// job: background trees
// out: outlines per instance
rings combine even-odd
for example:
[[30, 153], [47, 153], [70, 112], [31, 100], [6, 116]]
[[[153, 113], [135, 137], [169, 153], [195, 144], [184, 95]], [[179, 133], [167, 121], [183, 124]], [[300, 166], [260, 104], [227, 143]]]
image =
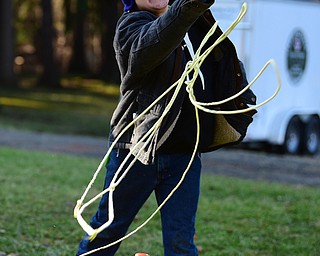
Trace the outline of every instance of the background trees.
[[122, 11], [122, 5], [120, 0], [96, 0], [92, 1], [84, 0], [15, 0], [11, 1], [5, 0], [0, 0], [0, 86], [9, 85], [15, 85], [19, 77], [30, 76], [36, 76], [37, 86], [60, 87], [60, 76], [69, 74], [99, 78], [109, 82], [117, 83], [120, 79], [115, 61], [112, 44], [114, 28], [119, 15]]
[[13, 8], [12, 1], [0, 0], [0, 85], [4, 86], [13, 85], [15, 84], [15, 76], [13, 70], [14, 48], [14, 41], [13, 20], [12, 16], [13, 12]]

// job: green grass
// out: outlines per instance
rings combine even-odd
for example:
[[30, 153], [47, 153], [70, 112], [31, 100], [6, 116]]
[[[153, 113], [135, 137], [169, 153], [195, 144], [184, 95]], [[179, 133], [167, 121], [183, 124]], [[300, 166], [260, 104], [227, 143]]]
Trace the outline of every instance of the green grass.
[[[320, 255], [320, 192], [318, 188], [284, 185], [215, 176], [205, 174], [202, 179], [201, 194], [197, 222], [197, 244], [203, 248], [203, 255], [209, 256], [220, 255], [309, 255]], [[8, 253], [15, 253], [20, 256], [39, 256], [43, 255], [66, 256], [73, 255], [83, 233], [73, 216], [73, 208], [76, 201], [81, 195], [100, 160], [100, 159], [69, 156], [47, 153], [33, 152], [4, 148], [0, 148], [0, 206], [0, 251]], [[117, 256], [131, 256], [137, 251], [144, 251], [156, 256], [162, 256], [161, 233], [158, 214], [147, 226], [123, 243]], [[142, 209], [132, 226], [136, 226], [148, 217], [156, 206], [152, 197]], [[92, 191], [97, 193], [102, 185], [103, 173], [98, 179]], [[94, 213], [95, 205], [85, 213], [86, 220]]]
[[100, 136], [104, 136], [108, 133], [109, 125], [109, 121], [119, 98], [119, 87], [116, 85], [103, 84], [101, 81], [72, 78], [63, 80], [64, 84], [64, 88], [58, 90], [28, 87], [16, 89], [0, 88], [0, 127], [7, 127], [44, 132]]

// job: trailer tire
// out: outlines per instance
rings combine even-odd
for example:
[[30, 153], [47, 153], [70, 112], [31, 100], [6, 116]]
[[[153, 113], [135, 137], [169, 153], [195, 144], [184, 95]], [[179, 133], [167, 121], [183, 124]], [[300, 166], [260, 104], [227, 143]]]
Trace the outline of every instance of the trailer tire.
[[318, 117], [312, 117], [306, 124], [304, 128], [302, 145], [303, 153], [309, 155], [314, 155], [318, 152], [319, 148], [320, 140], [320, 121]]
[[300, 154], [301, 152], [302, 138], [303, 131], [302, 127], [303, 127], [301, 122], [299, 118], [297, 117], [293, 117], [289, 122], [287, 128], [285, 138], [283, 145], [283, 149], [284, 153], [291, 154]]

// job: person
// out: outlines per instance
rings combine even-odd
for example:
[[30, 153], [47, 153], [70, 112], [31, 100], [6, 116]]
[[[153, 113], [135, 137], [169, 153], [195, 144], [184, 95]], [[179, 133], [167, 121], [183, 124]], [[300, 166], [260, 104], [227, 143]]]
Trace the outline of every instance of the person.
[[[121, 98], [111, 120], [109, 140], [111, 144], [131, 121], [141, 113], [171, 85], [180, 77], [186, 64], [192, 57], [192, 47], [195, 51], [212, 25], [214, 20], [209, 9], [215, 0], [175, 0], [169, 7], [169, 0], [123, 0], [124, 11], [117, 24], [114, 40], [114, 48], [121, 76]], [[111, 152], [106, 174], [104, 188], [108, 187], [115, 173], [127, 155], [131, 154], [131, 161], [134, 156], [138, 158], [114, 192], [114, 221], [91, 242], [86, 234], [80, 243], [77, 256], [113, 242], [124, 236], [136, 215], [149, 196], [154, 192], [158, 204], [162, 203], [179, 181], [191, 158], [196, 140], [196, 125], [195, 110], [184, 87], [179, 92], [170, 111], [150, 140], [146, 140], [144, 136], [160, 117], [172, 96], [171, 92], [159, 101], [129, 129], [123, 134]], [[201, 153], [214, 150], [228, 143], [216, 145], [217, 137], [217, 120], [213, 115], [200, 111], [200, 141], [196, 155], [187, 174], [182, 183], [169, 200], [165, 203], [160, 212], [161, 218], [164, 256], [199, 255], [194, 240], [196, 215], [200, 190]], [[208, 102], [215, 101], [231, 95], [238, 87], [242, 88], [247, 83], [242, 65], [238, 58], [233, 44], [227, 39], [207, 57], [201, 68], [202, 79], [198, 78], [195, 83], [194, 88], [198, 100]], [[246, 128], [252, 120], [253, 112], [239, 116], [232, 115], [225, 120], [236, 127], [235, 131], [238, 135], [235, 144], [244, 137]], [[101, 199], [97, 212], [92, 218], [90, 224], [93, 228], [97, 228], [108, 220], [108, 192]], [[256, 102], [253, 94], [249, 89], [245, 96], [224, 107], [231, 110], [236, 104], [239, 108]], [[107, 256], [115, 255], [121, 243], [112, 246], [91, 254]], [[222, 32], [218, 29], [209, 42], [214, 42]], [[145, 147], [138, 147], [139, 153], [132, 149], [140, 140]], [[187, 41], [191, 41], [191, 48], [186, 46]]]

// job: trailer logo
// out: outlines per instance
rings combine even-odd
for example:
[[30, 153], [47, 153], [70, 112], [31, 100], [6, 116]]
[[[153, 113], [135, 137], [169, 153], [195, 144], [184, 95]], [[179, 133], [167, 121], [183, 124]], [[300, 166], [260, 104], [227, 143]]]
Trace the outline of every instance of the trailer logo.
[[288, 60], [287, 65], [290, 77], [294, 82], [298, 82], [299, 78], [300, 79], [304, 72], [306, 64], [307, 53], [306, 48], [305, 40], [302, 31], [298, 30], [296, 30], [293, 34], [290, 43], [288, 51], [287, 62]]

